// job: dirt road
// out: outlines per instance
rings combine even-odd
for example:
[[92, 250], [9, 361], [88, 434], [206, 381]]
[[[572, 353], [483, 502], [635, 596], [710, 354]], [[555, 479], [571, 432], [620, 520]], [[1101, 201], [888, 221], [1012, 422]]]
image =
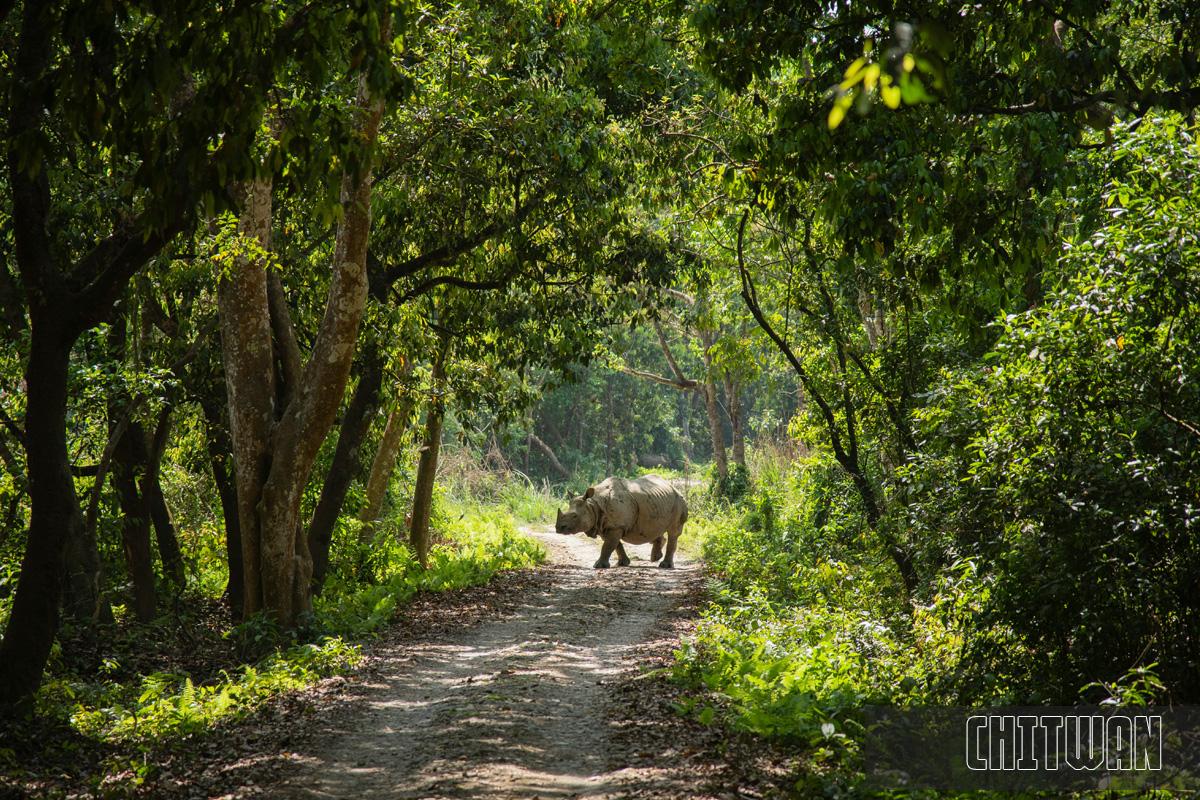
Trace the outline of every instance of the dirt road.
[[549, 552], [554, 578], [550, 584], [527, 592], [512, 615], [429, 641], [399, 645], [380, 654], [384, 661], [353, 713], [338, 721], [338, 730], [292, 757], [293, 768], [267, 794], [274, 797], [333, 798], [625, 798], [638, 781], [637, 768], [621, 768], [615, 733], [606, 717], [606, 682], [639, 669], [638, 652], [700, 578], [697, 566], [679, 558], [676, 570], [663, 570], [647, 560], [649, 547], [631, 548], [632, 567], [592, 570], [598, 547], [587, 537], [536, 533]]

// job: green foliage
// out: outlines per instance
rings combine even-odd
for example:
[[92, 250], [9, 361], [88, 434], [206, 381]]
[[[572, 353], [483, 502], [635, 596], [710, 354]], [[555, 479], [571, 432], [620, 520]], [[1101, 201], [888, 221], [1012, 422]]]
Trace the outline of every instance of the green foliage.
[[864, 703], [933, 703], [949, 699], [941, 678], [957, 663], [964, 625], [978, 602], [979, 588], [969, 567], [941, 585], [932, 603], [908, 615], [892, 601], [895, 580], [866, 541], [828, 520], [819, 527], [814, 489], [834, 475], [816, 460], [788, 471], [760, 473], [756, 489], [739, 505], [689, 521], [691, 533], [700, 539], [706, 564], [715, 579], [713, 604], [706, 610], [696, 634], [676, 654], [675, 679], [706, 690], [723, 719], [738, 727], [763, 735], [789, 739], [813, 749], [819, 758], [846, 758], [856, 751], [860, 733], [857, 712]]
[[[1193, 186], [1200, 162], [1193, 129], [1168, 116], [1117, 130], [1101, 225], [1080, 227], [1051, 271], [1041, 302], [1025, 311], [1001, 315], [991, 335], [994, 343], [979, 360], [954, 361], [926, 378], [932, 389], [913, 412], [914, 442], [892, 475], [883, 530], [903, 529], [924, 577], [916, 603], [903, 603], [882, 542], [865, 526], [854, 485], [824, 447], [800, 457], [753, 450], [754, 488], [738, 505], [697, 508], [691, 524], [714, 580], [714, 599], [695, 635], [677, 652], [676, 678], [704, 692], [681, 709], [764, 735], [789, 739], [849, 770], [860, 740], [856, 711], [865, 703], [908, 704], [1095, 702], [1133, 706], [1196, 696], [1194, 657], [1200, 638], [1193, 577], [1200, 565], [1194, 544], [1199, 492], [1195, 424], [1200, 406], [1192, 371], [1200, 359], [1200, 243], [1190, 222], [1200, 213]], [[882, 415], [863, 423], [872, 438], [888, 432]], [[808, 419], [800, 416], [792, 431], [818, 443]]]
[[711, 490], [714, 495], [736, 502], [744, 497], [751, 489], [750, 475], [748, 469], [740, 464], [730, 464], [727, 476], [714, 475]]
[[[422, 569], [406, 542], [408, 531], [401, 524], [404, 519], [395, 517], [375, 523], [373, 539], [361, 545], [363, 550], [356, 561], [353, 548], [342, 546], [338, 552], [351, 554], [334, 572], [321, 595], [314, 602], [313, 630], [333, 635], [359, 637], [376, 633], [392, 619], [396, 609], [420, 592], [448, 590], [484, 584], [499, 571], [536, 565], [546, 558], [540, 544], [518, 533], [513, 517], [503, 509], [484, 508], [472, 503], [456, 514], [443, 508], [438, 515], [444, 520], [453, 516], [453, 521], [439, 525], [437, 542], [431, 550], [428, 568]], [[370, 582], [362, 583], [357, 579], [364, 569], [370, 577]]]
[[[518, 532], [515, 521], [506, 510], [481, 506], [475, 501], [449, 499], [441, 516], [448, 519], [432, 552], [428, 569], [422, 569], [400, 539], [408, 533], [394, 516], [378, 524], [376, 538], [365, 547], [371, 552], [372, 583], [356, 580], [354, 560], [345, 560], [316, 600], [313, 614], [301, 628], [287, 632], [264, 615], [257, 615], [229, 629], [224, 637], [233, 642], [241, 663], [201, 683], [184, 671], [130, 672], [112, 659], [95, 675], [53, 670], [36, 697], [39, 714], [60, 720], [87, 738], [144, 749], [170, 744], [229, 721], [244, 718], [273, 696], [305, 687], [322, 678], [351, 669], [361, 658], [356, 640], [377, 635], [394, 619], [397, 610], [419, 593], [445, 591], [487, 583], [498, 571], [531, 567], [546, 558], [541, 546]], [[345, 528], [357, 534], [357, 524], [343, 524]]]
[[214, 684], [196, 686], [190, 676], [172, 673], [154, 673], [144, 676], [138, 684], [74, 683], [62, 680], [47, 681], [38, 695], [39, 711], [52, 717], [65, 708], [70, 709], [70, 723], [81, 735], [117, 742], [133, 742], [146, 745], [184, 737], [212, 728], [216, 724], [248, 715], [268, 699], [283, 692], [303, 688], [324, 677], [352, 667], [360, 660], [359, 649], [336, 637], [312, 643], [297, 644], [275, 652], [253, 665], [246, 665]]
[[[992, 690], [982, 676], [1009, 670], [1020, 691], [1016, 698], [1072, 700], [1084, 682], [1114, 680], [1131, 666], [1157, 660], [1167, 691], [1193, 697], [1199, 686], [1188, 664], [1200, 643], [1195, 592], [1190, 589], [1200, 561], [1194, 542], [1198, 526], [1200, 394], [1192, 373], [1200, 358], [1200, 245], [1192, 224], [1200, 209], [1194, 189], [1200, 158], [1193, 133], [1177, 120], [1145, 120], [1135, 132], [1123, 132], [1113, 158], [1117, 175], [1104, 192], [1109, 222], [1067, 247], [1057, 269], [1062, 278], [1040, 306], [999, 320], [1000, 338], [981, 366], [947, 373], [934, 401], [920, 416], [930, 446], [905, 474], [918, 498], [911, 517], [933, 560], [956, 554], [976, 560], [992, 591], [978, 627], [1009, 632], [1006, 641], [987, 637], [971, 643], [977, 697]], [[1011, 657], [1014, 647], [1029, 654], [1024, 660]]]

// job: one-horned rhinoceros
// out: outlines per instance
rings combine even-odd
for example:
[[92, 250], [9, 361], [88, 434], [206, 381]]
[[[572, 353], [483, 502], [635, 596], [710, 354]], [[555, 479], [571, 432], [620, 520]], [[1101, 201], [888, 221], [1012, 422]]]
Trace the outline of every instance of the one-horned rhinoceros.
[[600, 556], [594, 568], [608, 568], [611, 554], [616, 550], [620, 567], [631, 563], [621, 542], [635, 545], [653, 542], [651, 561], [661, 560], [660, 567], [673, 569], [673, 556], [688, 513], [686, 502], [670, 483], [658, 476], [648, 475], [632, 481], [612, 476], [570, 501], [568, 510], [557, 514], [556, 531], [562, 534], [583, 532], [592, 537], [601, 537], [603, 542]]

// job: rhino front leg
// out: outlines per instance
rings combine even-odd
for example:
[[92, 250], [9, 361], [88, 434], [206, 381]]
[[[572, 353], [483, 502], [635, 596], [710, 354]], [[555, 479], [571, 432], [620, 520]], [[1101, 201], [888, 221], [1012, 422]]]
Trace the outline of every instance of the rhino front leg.
[[599, 559], [594, 564], [594, 569], [601, 569], [610, 567], [610, 558], [614, 550], [620, 547], [620, 542], [621, 538], [619, 532], [614, 536], [606, 531], [603, 535], [603, 542]]
[[682, 530], [682, 524], [676, 528], [668, 532], [667, 537], [667, 541], [665, 554], [662, 560], [659, 564], [660, 568], [673, 569], [673, 557], [676, 550], [677, 542]]
[[658, 538], [653, 541], [652, 551], [650, 557], [651, 562], [655, 562], [662, 558], [665, 539], [665, 536], [660, 535]]
[[619, 540], [616, 544], [615, 549], [618, 556], [618, 566], [630, 566], [631, 561], [627, 554], [623, 545]]

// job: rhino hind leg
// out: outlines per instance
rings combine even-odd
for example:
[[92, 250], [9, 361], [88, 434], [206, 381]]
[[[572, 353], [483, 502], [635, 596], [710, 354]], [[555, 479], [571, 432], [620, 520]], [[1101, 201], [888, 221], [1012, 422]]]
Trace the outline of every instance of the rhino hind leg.
[[621, 542], [618, 542], [615, 547], [618, 558], [618, 566], [628, 566], [632, 563]]
[[657, 562], [662, 558], [665, 539], [665, 536], [660, 535], [653, 543], [650, 559], [653, 562]]
[[682, 524], [676, 528], [668, 532], [665, 554], [662, 560], [659, 564], [659, 568], [670, 569], [674, 568], [673, 557], [675, 553], [678, 539], [682, 532]]

